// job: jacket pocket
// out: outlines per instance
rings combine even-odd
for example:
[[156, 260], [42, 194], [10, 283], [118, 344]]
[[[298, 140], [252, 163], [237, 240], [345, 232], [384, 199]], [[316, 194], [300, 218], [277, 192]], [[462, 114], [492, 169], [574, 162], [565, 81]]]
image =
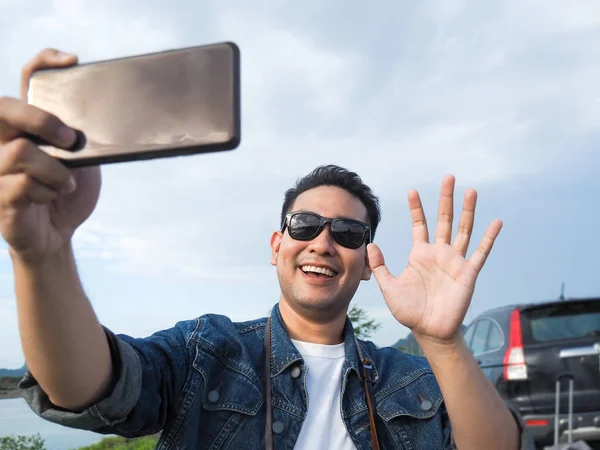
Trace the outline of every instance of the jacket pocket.
[[404, 379], [392, 386], [377, 393], [376, 398], [377, 412], [392, 441], [394, 441], [398, 448], [414, 450], [449, 450], [454, 448], [451, 438], [451, 432], [450, 425], [443, 402], [443, 397], [433, 373], [427, 371], [409, 379]]
[[193, 368], [200, 374], [201, 378], [198, 395], [199, 406], [201, 407], [199, 424], [191, 424], [197, 428], [197, 437], [198, 441], [193, 448], [214, 450], [219, 449], [240, 448], [237, 443], [244, 442], [248, 443], [260, 437], [256, 432], [261, 428], [256, 426], [258, 421], [256, 416], [262, 407], [263, 401], [262, 391], [256, 382], [255, 376], [250, 367], [240, 366], [239, 362], [232, 363], [225, 358], [203, 348], [197, 343], [196, 355], [193, 362]]

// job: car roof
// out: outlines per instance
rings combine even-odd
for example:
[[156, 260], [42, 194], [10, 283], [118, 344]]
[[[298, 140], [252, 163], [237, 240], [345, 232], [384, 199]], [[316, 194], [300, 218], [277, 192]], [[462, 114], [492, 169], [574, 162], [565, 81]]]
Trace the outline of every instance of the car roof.
[[580, 298], [571, 298], [525, 303], [518, 303], [492, 308], [484, 311], [476, 316], [475, 319], [477, 319], [486, 316], [496, 315], [501, 313], [518, 309], [521, 311], [557, 305], [563, 305], [569, 303], [590, 302], [600, 302], [600, 297], [584, 297]]
[[600, 302], [600, 297], [589, 297], [585, 298], [573, 298], [559, 299], [550, 301], [538, 302], [534, 302], [526, 304], [519, 305], [519, 310], [533, 309], [541, 307], [553, 306], [558, 305], [563, 305], [571, 303], [597, 302]]

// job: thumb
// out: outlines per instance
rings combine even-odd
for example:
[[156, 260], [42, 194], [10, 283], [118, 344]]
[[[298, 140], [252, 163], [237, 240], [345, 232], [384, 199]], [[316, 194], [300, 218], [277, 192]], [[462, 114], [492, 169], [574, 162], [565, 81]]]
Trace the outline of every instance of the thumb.
[[376, 244], [371, 243], [367, 247], [367, 251], [368, 261], [369, 267], [373, 273], [381, 289], [383, 290], [385, 285], [391, 281], [394, 277], [389, 271], [385, 264], [384, 256], [379, 248]]

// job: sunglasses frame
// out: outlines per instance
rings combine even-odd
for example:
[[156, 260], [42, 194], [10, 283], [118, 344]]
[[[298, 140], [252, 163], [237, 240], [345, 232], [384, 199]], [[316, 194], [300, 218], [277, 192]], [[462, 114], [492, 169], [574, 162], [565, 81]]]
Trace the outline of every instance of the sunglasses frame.
[[[297, 238], [293, 236], [288, 232], [293, 239], [303, 241], [309, 241], [319, 236], [327, 224], [330, 224], [330, 230], [332, 238], [340, 245], [345, 248], [352, 249], [359, 249], [364, 243], [368, 244], [372, 242], [371, 227], [366, 223], [355, 219], [345, 218], [326, 218], [314, 212], [300, 211], [287, 213], [281, 230], [282, 234], [288, 226], [288, 229], [292, 219], [295, 215], [302, 214], [312, 215], [320, 220], [319, 226], [317, 232], [309, 238]], [[364, 229], [363, 237], [359, 246], [355, 248], [346, 246], [339, 242], [335, 237], [337, 233], [333, 232], [332, 228], [337, 221], [345, 221], [353, 223], [360, 224]]]

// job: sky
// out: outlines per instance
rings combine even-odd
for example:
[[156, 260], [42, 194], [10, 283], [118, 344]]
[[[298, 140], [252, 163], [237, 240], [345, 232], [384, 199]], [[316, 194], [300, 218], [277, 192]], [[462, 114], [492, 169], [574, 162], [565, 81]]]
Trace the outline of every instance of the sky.
[[[174, 3], [134, 0], [76, 1], [0, 0], [0, 96], [18, 96], [20, 68], [42, 48], [52, 47], [77, 54], [85, 62], [231, 40], [240, 46], [242, 66], [242, 142], [236, 151], [104, 166], [101, 199], [94, 213], [73, 237], [82, 282], [101, 322], [114, 331], [140, 337], [206, 313], [224, 314], [238, 321], [265, 316], [280, 296], [275, 270], [270, 264], [269, 238], [278, 225], [284, 191], [318, 165], [333, 163], [356, 171], [381, 199], [382, 219], [376, 238], [391, 271], [397, 275], [405, 266], [411, 246], [411, 229], [406, 193], [413, 187], [421, 193], [430, 226], [435, 223], [440, 183], [447, 172], [457, 177], [456, 208], [460, 208], [464, 190], [471, 186], [480, 193], [471, 252], [492, 219], [501, 218], [505, 225], [481, 274], [465, 323], [488, 308], [518, 302], [536, 302], [559, 297], [563, 281], [567, 297], [599, 296], [598, 253], [600, 159], [597, 155], [600, 133], [600, 7], [596, 1], [518, 0], [475, 3], [457, 0], [421, 2], [393, 0], [377, 2], [376, 7], [365, 2], [341, 0], [292, 2], [257, 0], [251, 2], [181, 1]], [[0, 244], [0, 367], [17, 368], [25, 363], [19, 340], [12, 270], [4, 240]], [[361, 285], [352, 303], [363, 308], [383, 325], [371, 338], [379, 346], [391, 345], [410, 331], [392, 318], [374, 279]]]

